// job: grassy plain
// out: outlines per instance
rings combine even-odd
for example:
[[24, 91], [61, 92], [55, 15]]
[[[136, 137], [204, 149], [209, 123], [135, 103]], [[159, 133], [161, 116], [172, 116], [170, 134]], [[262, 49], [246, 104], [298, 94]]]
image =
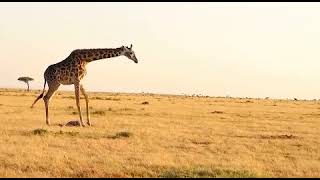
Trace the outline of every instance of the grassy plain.
[[[59, 91], [53, 98], [50, 105], [50, 114], [52, 126], [46, 126], [45, 121], [44, 103], [41, 99], [32, 110], [30, 107], [35, 98], [40, 94], [40, 90], [27, 91], [16, 89], [0, 89], [0, 177], [320, 177], [320, 102], [315, 100], [311, 101], [302, 101], [265, 99], [179, 96], [150, 94], [102, 93], [89, 92], [92, 127], [60, 127], [59, 124], [65, 124], [71, 120], [77, 120], [78, 116], [73, 92]], [[85, 102], [82, 97], [81, 103], [84, 119], [86, 121]]]

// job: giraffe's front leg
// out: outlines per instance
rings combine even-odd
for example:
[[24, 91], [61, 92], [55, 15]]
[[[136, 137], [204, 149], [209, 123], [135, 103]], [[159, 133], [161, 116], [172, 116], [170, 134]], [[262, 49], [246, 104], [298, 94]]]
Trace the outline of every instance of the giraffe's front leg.
[[78, 82], [74, 84], [75, 89], [75, 93], [76, 103], [78, 110], [80, 118], [80, 122], [81, 126], [85, 127], [85, 124], [83, 123], [81, 110], [80, 103], [80, 94], [79, 96], [80, 92], [79, 94], [80, 90], [80, 83]]
[[87, 123], [90, 127], [91, 126], [90, 117], [89, 106], [88, 108], [89, 104], [89, 101], [88, 96], [83, 86], [84, 85], [80, 85], [80, 89], [85, 98], [86, 104], [87, 119]]

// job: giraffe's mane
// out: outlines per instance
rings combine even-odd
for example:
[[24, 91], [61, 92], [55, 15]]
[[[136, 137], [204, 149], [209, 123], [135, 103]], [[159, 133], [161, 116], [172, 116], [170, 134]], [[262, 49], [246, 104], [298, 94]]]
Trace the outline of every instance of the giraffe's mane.
[[78, 50], [119, 50], [123, 48], [121, 47], [117, 47], [119, 48], [89, 48], [75, 49]]

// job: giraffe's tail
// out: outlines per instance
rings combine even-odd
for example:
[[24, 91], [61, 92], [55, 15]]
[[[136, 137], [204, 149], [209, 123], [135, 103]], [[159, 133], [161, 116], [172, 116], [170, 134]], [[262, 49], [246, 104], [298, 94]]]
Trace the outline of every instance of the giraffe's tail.
[[33, 103], [31, 107], [32, 109], [33, 107], [38, 100], [43, 97], [43, 95], [45, 91], [46, 80], [45, 78], [44, 86], [42, 94], [41, 93]]

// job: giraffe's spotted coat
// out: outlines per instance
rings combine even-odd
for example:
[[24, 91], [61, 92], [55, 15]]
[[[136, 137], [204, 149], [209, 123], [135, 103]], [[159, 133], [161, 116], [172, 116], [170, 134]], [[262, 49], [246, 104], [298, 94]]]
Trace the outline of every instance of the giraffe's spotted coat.
[[[84, 125], [81, 112], [79, 92], [82, 92], [85, 97], [86, 103], [87, 117], [87, 121], [88, 125], [91, 125], [90, 120], [90, 115], [88, 105], [89, 100], [84, 88], [80, 82], [84, 77], [87, 73], [86, 69], [86, 65], [90, 62], [101, 59], [114, 57], [123, 55], [127, 57], [137, 63], [138, 61], [132, 49], [132, 44], [131, 47], [123, 47], [118, 48], [110, 49], [112, 48], [104, 49], [79, 49], [72, 51], [68, 57], [64, 60], [55, 64], [50, 65], [44, 72], [44, 76], [45, 80], [44, 87], [42, 94], [35, 100], [31, 107], [33, 107], [38, 100], [43, 97], [45, 103], [46, 111], [46, 122], [48, 125], [50, 124], [48, 112], [49, 101], [58, 89], [60, 85], [69, 85], [74, 84], [75, 90], [76, 101], [79, 114], [80, 118], [80, 122], [83, 127]], [[45, 89], [45, 85], [47, 82], [49, 87], [48, 91], [44, 97], [43, 96]]]

